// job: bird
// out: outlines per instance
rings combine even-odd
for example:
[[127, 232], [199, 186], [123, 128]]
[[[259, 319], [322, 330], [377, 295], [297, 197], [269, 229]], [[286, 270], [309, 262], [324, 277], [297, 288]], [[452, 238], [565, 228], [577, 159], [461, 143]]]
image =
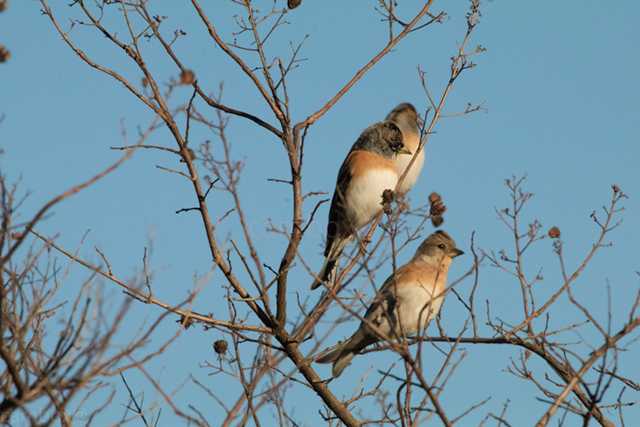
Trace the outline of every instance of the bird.
[[438, 230], [429, 236], [422, 242], [409, 262], [396, 270], [383, 284], [370, 305], [357, 331], [345, 341], [323, 351], [314, 359], [318, 363], [333, 363], [332, 374], [337, 378], [349, 364], [354, 357], [366, 347], [381, 340], [370, 325], [374, 325], [378, 332], [389, 339], [415, 334], [425, 330], [429, 322], [437, 315], [444, 300], [448, 271], [453, 258], [465, 253], [456, 247], [454, 240], [444, 231]]
[[420, 134], [421, 118], [419, 117], [416, 109], [411, 103], [403, 102], [398, 105], [390, 111], [384, 120], [392, 122], [400, 128], [406, 148], [412, 152], [415, 156], [405, 156], [397, 157], [394, 161], [399, 176], [401, 176], [407, 168], [412, 158], [417, 157], [401, 183], [397, 191], [401, 194], [406, 194], [414, 185], [419, 177], [423, 167], [425, 158], [424, 149], [420, 148]]
[[344, 248], [357, 231], [371, 221], [382, 209], [382, 195], [385, 190], [394, 190], [399, 177], [395, 163], [398, 157], [409, 157], [413, 153], [404, 146], [402, 131], [398, 125], [390, 121], [382, 121], [374, 124], [365, 129], [353, 145], [344, 161], [340, 167], [329, 213], [327, 228], [327, 238], [324, 255], [325, 262], [310, 288], [315, 289], [328, 280]]

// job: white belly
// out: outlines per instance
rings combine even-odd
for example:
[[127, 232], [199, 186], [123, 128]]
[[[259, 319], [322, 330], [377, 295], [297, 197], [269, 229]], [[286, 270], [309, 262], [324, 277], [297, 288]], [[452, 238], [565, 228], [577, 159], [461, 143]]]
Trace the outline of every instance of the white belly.
[[[398, 312], [400, 321], [404, 330], [405, 334], [413, 334], [424, 330], [429, 322], [436, 316], [439, 311], [443, 301], [444, 295], [438, 296], [436, 291], [437, 298], [432, 301], [434, 285], [425, 283], [420, 286], [409, 286], [398, 289]], [[400, 333], [400, 329], [396, 332]]]
[[375, 169], [369, 171], [361, 176], [353, 178], [347, 191], [347, 213], [351, 222], [357, 229], [361, 228], [372, 220], [382, 209], [382, 195], [385, 189], [394, 190], [397, 183], [398, 177], [395, 171], [387, 169]]
[[[399, 190], [402, 194], [408, 192], [416, 182], [420, 174], [423, 167], [425, 157], [424, 150], [421, 150], [411, 168], [408, 172], [403, 181]], [[399, 177], [402, 175], [409, 164], [413, 156], [411, 155], [401, 155], [397, 156], [394, 163]]]

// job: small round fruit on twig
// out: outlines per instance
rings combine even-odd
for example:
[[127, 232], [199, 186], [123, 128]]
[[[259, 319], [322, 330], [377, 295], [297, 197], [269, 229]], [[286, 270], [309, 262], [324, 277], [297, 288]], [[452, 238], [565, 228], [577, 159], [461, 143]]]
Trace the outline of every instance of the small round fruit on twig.
[[194, 83], [195, 81], [195, 75], [193, 71], [186, 69], [181, 72], [180, 77], [180, 83], [184, 85], [190, 85]]
[[10, 59], [11, 55], [10, 51], [5, 47], [1, 45], [0, 46], [0, 63], [2, 63], [6, 62]]
[[216, 340], [213, 345], [214, 350], [217, 354], [221, 355], [225, 354], [228, 348], [228, 344], [226, 340], [220, 339], [221, 340]]
[[556, 226], [554, 226], [550, 228], [548, 232], [548, 236], [553, 239], [556, 239], [560, 237], [561, 235], [560, 229]]

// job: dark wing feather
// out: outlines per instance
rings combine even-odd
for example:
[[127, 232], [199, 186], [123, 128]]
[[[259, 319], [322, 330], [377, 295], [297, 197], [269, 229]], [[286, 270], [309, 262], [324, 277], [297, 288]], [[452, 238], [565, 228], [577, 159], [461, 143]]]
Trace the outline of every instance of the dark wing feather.
[[[397, 323], [396, 309], [397, 299], [394, 294], [392, 286], [393, 286], [393, 280], [395, 276], [392, 273], [385, 281], [373, 300], [365, 314], [365, 318], [381, 329], [388, 329], [383, 327], [384, 323], [389, 323], [389, 330], [394, 330]], [[366, 327], [366, 323], [363, 322], [362, 327]]]
[[346, 213], [344, 198], [351, 181], [352, 177], [349, 165], [350, 154], [342, 164], [338, 174], [336, 185], [331, 204], [327, 227], [327, 238], [324, 256], [329, 256], [336, 239], [340, 239], [350, 235], [352, 231], [349, 226], [349, 222]]

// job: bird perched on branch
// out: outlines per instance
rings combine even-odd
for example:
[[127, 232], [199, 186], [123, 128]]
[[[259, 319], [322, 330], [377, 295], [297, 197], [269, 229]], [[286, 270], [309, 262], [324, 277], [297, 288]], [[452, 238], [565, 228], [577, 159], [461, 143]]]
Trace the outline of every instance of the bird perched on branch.
[[339, 376], [355, 356], [366, 347], [385, 338], [392, 339], [418, 333], [425, 330], [428, 322], [436, 316], [440, 309], [445, 295], [448, 270], [453, 258], [463, 254], [454, 241], [446, 232], [439, 230], [429, 236], [419, 247], [411, 260], [394, 272], [384, 283], [368, 309], [358, 329], [349, 339], [323, 351], [315, 361], [319, 363], [333, 363], [332, 372], [334, 377]]
[[391, 120], [376, 123], [365, 129], [354, 144], [340, 168], [330, 209], [327, 230], [327, 240], [325, 250], [325, 262], [311, 288], [315, 289], [328, 280], [345, 246], [358, 230], [371, 221], [382, 209], [382, 195], [385, 190], [394, 190], [399, 178], [395, 162], [398, 157], [410, 157], [411, 151], [405, 147], [401, 128]]
[[399, 176], [403, 174], [407, 168], [413, 157], [415, 157], [414, 161], [400, 185], [399, 193], [404, 194], [410, 190], [416, 182], [422, 170], [425, 158], [424, 151], [420, 146], [420, 132], [421, 120], [414, 106], [409, 103], [401, 103], [392, 110], [387, 116], [385, 120], [396, 124], [402, 132], [403, 142], [406, 148], [413, 153], [413, 156], [400, 156], [396, 158], [394, 162]]

